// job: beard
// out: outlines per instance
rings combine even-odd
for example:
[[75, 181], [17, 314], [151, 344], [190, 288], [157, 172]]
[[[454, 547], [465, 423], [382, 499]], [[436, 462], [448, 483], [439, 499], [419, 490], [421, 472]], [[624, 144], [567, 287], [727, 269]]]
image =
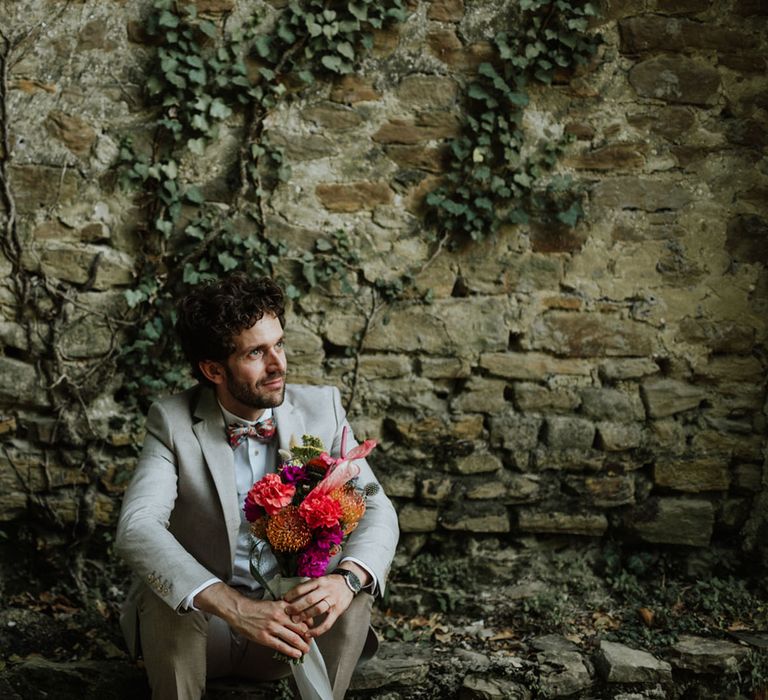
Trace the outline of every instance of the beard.
[[[266, 377], [255, 385], [237, 381], [229, 368], [225, 364], [225, 370], [227, 381], [227, 388], [231, 396], [243, 405], [257, 409], [273, 408], [283, 404], [286, 388], [285, 379], [286, 373], [275, 373]], [[282, 377], [283, 383], [279, 390], [265, 389], [263, 385]]]

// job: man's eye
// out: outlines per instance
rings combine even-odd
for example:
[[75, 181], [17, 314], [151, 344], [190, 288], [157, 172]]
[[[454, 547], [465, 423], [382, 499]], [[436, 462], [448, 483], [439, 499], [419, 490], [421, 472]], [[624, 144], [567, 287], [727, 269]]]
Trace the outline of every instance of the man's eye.
[[262, 354], [262, 350], [260, 349], [255, 349], [250, 352], [250, 354], [253, 356], [258, 356]]

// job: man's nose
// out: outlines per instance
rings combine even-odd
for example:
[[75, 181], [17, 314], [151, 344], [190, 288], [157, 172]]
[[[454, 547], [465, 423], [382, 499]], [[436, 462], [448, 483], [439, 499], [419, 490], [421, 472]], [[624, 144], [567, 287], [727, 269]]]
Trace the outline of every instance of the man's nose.
[[277, 371], [284, 372], [286, 367], [286, 362], [284, 353], [279, 348], [272, 348], [269, 352], [267, 360], [267, 365], [270, 371]]

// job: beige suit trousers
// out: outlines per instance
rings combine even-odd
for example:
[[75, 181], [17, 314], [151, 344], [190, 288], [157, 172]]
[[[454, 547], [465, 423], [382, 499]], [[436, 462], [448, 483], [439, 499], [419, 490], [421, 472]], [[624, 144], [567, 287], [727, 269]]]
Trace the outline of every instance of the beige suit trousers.
[[[200, 611], [179, 615], [149, 589], [145, 588], [138, 601], [142, 653], [154, 700], [198, 700], [204, 695], [207, 678], [233, 676], [256, 680], [274, 680], [291, 675], [289, 664], [272, 659], [273, 651], [235, 634], [224, 621], [217, 617]], [[361, 655], [368, 635], [373, 597], [362, 591], [330, 630], [316, 640], [325, 660], [335, 700], [342, 700], [349, 686], [354, 669]]]

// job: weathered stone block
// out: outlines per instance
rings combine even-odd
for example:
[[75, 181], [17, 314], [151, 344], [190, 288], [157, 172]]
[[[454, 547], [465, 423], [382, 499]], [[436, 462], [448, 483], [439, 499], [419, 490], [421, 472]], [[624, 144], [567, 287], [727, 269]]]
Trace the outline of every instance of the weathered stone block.
[[330, 99], [336, 102], [355, 104], [359, 102], [375, 101], [381, 99], [381, 95], [373, 86], [372, 78], [355, 75], [345, 75], [338, 80], [331, 90]]
[[0, 401], [26, 406], [46, 407], [48, 402], [43, 385], [43, 378], [39, 376], [34, 366], [13, 358], [0, 356]]
[[751, 352], [754, 343], [755, 329], [748, 325], [735, 321], [723, 320], [713, 321], [705, 319], [686, 317], [680, 322], [679, 329], [676, 339], [680, 342], [686, 342], [705, 345], [714, 353], [723, 354], [730, 353], [743, 354]]
[[608, 421], [601, 421], [596, 424], [600, 448], [609, 452], [629, 450], [641, 446], [643, 439], [643, 429], [641, 425], [637, 423], [628, 423]]
[[506, 504], [517, 504], [535, 502], [539, 497], [541, 486], [539, 480], [526, 475], [502, 473], [502, 479], [484, 477], [475, 479], [465, 484], [465, 494], [467, 499], [476, 500], [494, 499], [500, 500]]
[[411, 374], [411, 363], [408, 357], [400, 355], [392, 355], [376, 354], [374, 355], [364, 355], [360, 357], [359, 364], [361, 375], [365, 378], [392, 378], [405, 376]]
[[681, 424], [673, 419], [668, 420], [655, 421], [651, 424], [649, 438], [650, 446], [654, 449], [677, 455], [682, 454], [686, 446], [686, 437], [685, 432]]
[[362, 117], [354, 110], [336, 103], [328, 101], [322, 101], [308, 106], [302, 110], [301, 115], [303, 118], [329, 130], [346, 130], [354, 128], [363, 122]]
[[707, 393], [704, 389], [684, 382], [672, 379], [659, 378], [644, 381], [640, 389], [649, 415], [654, 418], [667, 417], [690, 409], [697, 408], [706, 397]]
[[655, 344], [655, 334], [652, 328], [644, 324], [604, 314], [574, 313], [554, 311], [536, 319], [531, 327], [530, 342], [532, 349], [547, 351], [571, 357], [610, 356], [639, 356], [652, 354]]
[[497, 456], [491, 453], [477, 451], [462, 457], [458, 457], [449, 467], [450, 471], [460, 474], [471, 474], [490, 473], [499, 471], [502, 467], [502, 462]]
[[104, 323], [100, 323], [86, 316], [72, 321], [64, 326], [60, 338], [60, 348], [65, 357], [73, 359], [82, 359], [102, 356], [109, 352], [112, 346], [115, 333], [114, 329]]
[[595, 419], [624, 421], [645, 420], [645, 411], [641, 399], [636, 389], [630, 392], [600, 387], [587, 387], [581, 390], [582, 408], [583, 412], [590, 417]]
[[525, 353], [487, 353], [480, 356], [480, 366], [495, 375], [514, 379], [541, 380], [545, 379], [550, 375], [560, 375], [589, 376], [592, 368], [592, 364], [584, 360], [563, 359], [540, 353], [533, 352]]
[[94, 289], [103, 290], [113, 286], [126, 285], [133, 282], [135, 262], [128, 254], [104, 246], [84, 245], [52, 241], [44, 241], [36, 247], [26, 249], [21, 257], [24, 268], [31, 271], [40, 271], [49, 276], [78, 284], [91, 283]]
[[588, 170], [621, 172], [637, 170], [643, 167], [645, 163], [645, 146], [636, 144], [614, 144], [570, 156], [565, 159], [566, 164], [579, 170]]
[[601, 208], [608, 209], [640, 210], [648, 212], [654, 212], [662, 210], [677, 210], [683, 208], [693, 200], [693, 196], [681, 181], [668, 181], [637, 177], [618, 177], [605, 180], [594, 186], [592, 193], [592, 198], [595, 205]]
[[663, 460], [657, 461], [654, 467], [654, 480], [657, 485], [666, 487], [681, 491], [696, 493], [706, 491], [727, 491], [730, 482], [728, 461], [724, 458], [698, 457], [689, 459]]
[[398, 515], [400, 530], [403, 532], [429, 532], [434, 531], [437, 527], [437, 517], [438, 513], [437, 509], [433, 508], [419, 506], [412, 504], [406, 504], [400, 510]]
[[536, 447], [540, 430], [543, 423], [541, 418], [516, 414], [507, 414], [491, 417], [491, 443], [495, 446], [501, 446], [508, 450], [530, 450]]
[[437, 147], [427, 147], [420, 145], [388, 145], [385, 150], [388, 157], [403, 168], [413, 168], [433, 173], [439, 173], [445, 171], [448, 165], [450, 156], [449, 151], [445, 146]]
[[739, 382], [749, 382], [760, 384], [766, 376], [766, 370], [758, 358], [749, 356], [745, 357], [720, 355], [722, 356], [711, 357], [706, 364], [695, 365], [695, 374], [716, 381]]
[[510, 531], [509, 516], [504, 505], [493, 503], [487, 503], [477, 507], [464, 503], [460, 508], [456, 508], [440, 516], [440, 524], [444, 529], [452, 531], [463, 531], [479, 533], [502, 533]]
[[428, 19], [436, 21], [453, 22], [457, 22], [461, 20], [464, 14], [464, 4], [463, 0], [431, 0], [427, 15]]
[[540, 470], [590, 471], [599, 471], [604, 467], [606, 456], [603, 452], [591, 449], [552, 449], [540, 447], [535, 450], [533, 457], [536, 468]]
[[590, 672], [581, 654], [576, 651], [554, 650], [537, 654], [536, 658], [539, 669], [540, 678], [539, 683], [541, 697], [548, 698], [555, 698], [573, 696], [593, 685], [593, 681]]
[[471, 415], [469, 416], [454, 416], [449, 419], [436, 416], [430, 416], [416, 420], [409, 418], [387, 419], [387, 423], [395, 430], [399, 437], [407, 444], [419, 446], [447, 440], [465, 440], [472, 441], [480, 438], [484, 431], [482, 415]]
[[538, 511], [523, 508], [519, 513], [518, 525], [519, 529], [525, 532], [531, 532], [547, 534], [568, 534], [590, 536], [600, 536], [606, 531], [608, 524], [604, 514], [572, 514], [560, 512]]
[[426, 681], [430, 666], [430, 653], [414, 655], [412, 647], [407, 644], [399, 644], [388, 642], [376, 656], [360, 664], [355, 671], [350, 686], [352, 690], [359, 691], [374, 690], [380, 688], [394, 686], [407, 688], [418, 686]]
[[577, 408], [580, 402], [579, 397], [575, 390], [564, 387], [552, 388], [532, 383], [515, 383], [514, 389], [515, 404], [523, 411], [528, 412], [541, 413], [549, 411], [571, 411]]
[[596, 659], [596, 666], [603, 679], [610, 683], [643, 683], [656, 682], [669, 683], [672, 679], [672, 668], [670, 664], [655, 657], [651, 654], [643, 650], [634, 649], [622, 644], [601, 639], [599, 650]]
[[442, 356], [448, 353], [454, 353], [460, 357], [471, 357], [480, 352], [499, 349], [507, 345], [508, 337], [507, 327], [513, 312], [506, 299], [495, 297], [480, 297], [476, 298], [439, 300], [428, 306], [411, 305], [396, 307], [391, 310], [388, 324], [378, 323], [373, 326], [366, 337], [364, 345], [365, 350], [384, 350], [392, 352], [422, 352]]
[[47, 208], [52, 207], [61, 202], [65, 202], [74, 198], [77, 194], [80, 181], [78, 174], [72, 169], [64, 169], [56, 167], [32, 165], [10, 166], [11, 179], [17, 208], [20, 213], [31, 213], [40, 208]]
[[762, 486], [762, 466], [758, 464], [741, 463], [736, 465], [733, 469], [733, 485], [737, 490], [756, 493], [760, 491]]
[[[302, 135], [283, 131], [276, 129], [270, 129], [268, 136], [270, 145], [281, 149], [285, 157], [292, 162], [310, 161], [331, 156], [337, 153], [338, 148], [329, 138], [321, 134]], [[286, 223], [279, 220], [281, 229], [287, 229]], [[317, 237], [317, 232], [312, 231], [313, 242]]]
[[725, 249], [736, 261], [746, 263], [761, 263], [768, 266], [768, 221], [761, 217], [749, 214], [737, 216], [731, 219], [728, 224]]
[[416, 144], [426, 141], [454, 138], [458, 136], [460, 131], [460, 125], [458, 117], [451, 112], [424, 112], [413, 120], [401, 119], [392, 119], [381, 127], [372, 137], [374, 141], [384, 144]]
[[705, 546], [709, 544], [714, 523], [714, 506], [710, 501], [698, 499], [682, 499], [670, 497], [659, 497], [650, 499], [627, 514], [627, 524], [646, 542], [699, 546]]
[[530, 700], [532, 694], [523, 685], [504, 678], [487, 677], [487, 674], [481, 675], [470, 674], [465, 677], [458, 697], [462, 700]]
[[728, 53], [736, 46], [747, 49], [755, 45], [755, 38], [745, 32], [719, 25], [707, 24], [686, 19], [674, 19], [653, 15], [626, 18], [618, 23], [621, 37], [621, 51], [630, 54], [661, 51], [683, 51], [691, 49], [718, 50]]
[[729, 641], [688, 635], [681, 635], [678, 641], [670, 649], [669, 656], [674, 666], [698, 673], [736, 673], [749, 653], [748, 648]]
[[381, 484], [384, 491], [389, 497], [415, 499], [417, 490], [416, 485], [416, 473], [412, 470], [406, 470], [398, 469], [392, 472], [382, 469], [380, 464], [376, 464], [376, 474]]
[[506, 383], [504, 380], [488, 379], [477, 377], [471, 377], [464, 391], [453, 399], [451, 406], [457, 412], [480, 412], [493, 414], [505, 410], [507, 403], [505, 396]]
[[693, 452], [698, 454], [721, 455], [731, 455], [739, 460], [756, 462], [762, 460], [761, 434], [743, 435], [729, 434], [714, 430], [699, 430], [690, 441], [690, 447]]
[[626, 475], [585, 477], [567, 476], [565, 482], [569, 488], [581, 496], [585, 497], [592, 506], [610, 508], [635, 502], [635, 483], [634, 478], [631, 474]]
[[394, 194], [385, 182], [358, 182], [343, 184], [318, 184], [315, 190], [315, 194], [326, 209], [333, 212], [348, 213], [364, 210], [370, 210], [379, 205], [390, 203], [393, 199]]
[[637, 64], [630, 70], [629, 77], [630, 83], [641, 97], [661, 99], [669, 102], [704, 105], [712, 104], [716, 101], [720, 85], [720, 77], [717, 70], [704, 62], [681, 56], [657, 56]]
[[557, 450], [568, 449], [589, 449], [594, 442], [595, 426], [591, 421], [585, 419], [573, 417], [559, 417], [553, 416], [546, 419], [545, 439], [548, 446]]
[[358, 341], [358, 334], [363, 331], [365, 324], [365, 319], [360, 315], [335, 312], [329, 312], [326, 316], [323, 331], [326, 338], [334, 345], [341, 347], [348, 347], [355, 346]]
[[657, 0], [656, 5], [656, 11], [662, 13], [673, 15], [682, 14], [686, 15], [699, 13], [710, 9], [713, 0]]
[[453, 479], [444, 475], [436, 477], [423, 479], [421, 483], [421, 498], [428, 503], [441, 503], [450, 499], [455, 484]]
[[397, 95], [401, 103], [409, 107], [424, 109], [444, 109], [450, 107], [456, 102], [458, 87], [456, 81], [449, 77], [434, 75], [410, 75], [403, 78], [397, 89]]
[[446, 379], [465, 378], [470, 376], [471, 372], [471, 367], [469, 363], [466, 359], [458, 358], [430, 358], [426, 357], [419, 360], [419, 365], [422, 376], [433, 379]]
[[71, 151], [76, 155], [81, 157], [87, 155], [97, 138], [96, 132], [90, 124], [80, 117], [70, 115], [58, 110], [49, 112], [46, 124], [49, 133], [55, 138], [60, 141]]

